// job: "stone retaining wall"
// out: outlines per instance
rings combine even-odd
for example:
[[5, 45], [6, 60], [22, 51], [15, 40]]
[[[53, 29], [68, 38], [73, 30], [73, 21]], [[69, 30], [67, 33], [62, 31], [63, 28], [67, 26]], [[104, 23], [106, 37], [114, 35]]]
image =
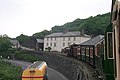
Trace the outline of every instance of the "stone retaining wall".
[[88, 65], [85, 63], [81, 61], [71, 58], [58, 54], [53, 53], [41, 52], [27, 52], [30, 54], [35, 54], [39, 56], [40, 58], [48, 63], [48, 66], [58, 71], [62, 74], [68, 78], [68, 80], [99, 80], [96, 76], [92, 76], [94, 75], [94, 69], [89, 65]]

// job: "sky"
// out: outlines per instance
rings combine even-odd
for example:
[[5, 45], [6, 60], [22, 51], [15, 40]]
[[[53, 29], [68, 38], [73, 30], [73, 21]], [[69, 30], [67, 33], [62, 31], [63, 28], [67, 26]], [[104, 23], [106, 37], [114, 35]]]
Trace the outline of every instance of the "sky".
[[22, 34], [26, 35], [31, 36], [35, 33], [40, 32], [46, 29], [47, 30], [52, 30], [50, 29], [56, 25], [62, 25], [68, 22], [71, 22], [78, 18], [82, 19], [87, 18], [91, 16], [95, 16], [99, 14], [103, 14], [111, 11], [111, 4], [112, 0], [0, 0], [0, 34], [7, 34], [9, 37], [14, 38], [19, 35]]

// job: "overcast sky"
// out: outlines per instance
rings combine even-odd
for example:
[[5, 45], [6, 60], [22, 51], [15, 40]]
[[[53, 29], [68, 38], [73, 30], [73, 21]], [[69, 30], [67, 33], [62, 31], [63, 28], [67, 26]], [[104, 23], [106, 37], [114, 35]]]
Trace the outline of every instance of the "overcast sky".
[[30, 36], [35, 33], [38, 32], [39, 32], [45, 29], [50, 30], [51, 28], [52, 27], [56, 25], [62, 25], [67, 22], [70, 22], [78, 18], [85, 19], [83, 18], [88, 18], [88, 17], [97, 15], [98, 14], [103, 14], [111, 11], [111, 4], [112, 0], [0, 0], [0, 34], [7, 34], [8, 36], [13, 38], [14, 37], [18, 36], [23, 33], [24, 34]]

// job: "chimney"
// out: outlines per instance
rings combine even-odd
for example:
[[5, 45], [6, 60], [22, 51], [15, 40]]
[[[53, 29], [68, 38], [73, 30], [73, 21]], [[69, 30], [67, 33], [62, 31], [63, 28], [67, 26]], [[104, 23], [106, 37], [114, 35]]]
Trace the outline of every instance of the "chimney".
[[64, 34], [70, 31], [66, 30], [63, 30], [63, 32]]
[[84, 36], [84, 29], [82, 29], [80, 33], [80, 36]]

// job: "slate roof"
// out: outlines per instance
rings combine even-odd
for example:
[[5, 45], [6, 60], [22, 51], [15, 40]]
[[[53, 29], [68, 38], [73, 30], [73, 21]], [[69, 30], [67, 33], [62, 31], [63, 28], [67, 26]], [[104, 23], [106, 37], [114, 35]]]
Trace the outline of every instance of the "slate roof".
[[80, 44], [82, 46], [89, 46], [87, 45], [94, 46], [95, 45], [105, 37], [103, 35], [99, 35], [91, 39]]
[[[69, 37], [80, 36], [80, 32], [79, 31], [75, 31], [73, 32], [68, 32], [64, 33], [64, 32], [57, 33], [53, 33], [49, 35], [45, 36], [46, 37]], [[91, 37], [85, 34], [84, 35], [84, 36], [89, 37]]]
[[15, 45], [19, 44], [19, 41], [17, 40], [10, 40], [10, 42], [14, 45]]
[[42, 39], [36, 39], [37, 41], [37, 43], [44, 43], [44, 40]]

